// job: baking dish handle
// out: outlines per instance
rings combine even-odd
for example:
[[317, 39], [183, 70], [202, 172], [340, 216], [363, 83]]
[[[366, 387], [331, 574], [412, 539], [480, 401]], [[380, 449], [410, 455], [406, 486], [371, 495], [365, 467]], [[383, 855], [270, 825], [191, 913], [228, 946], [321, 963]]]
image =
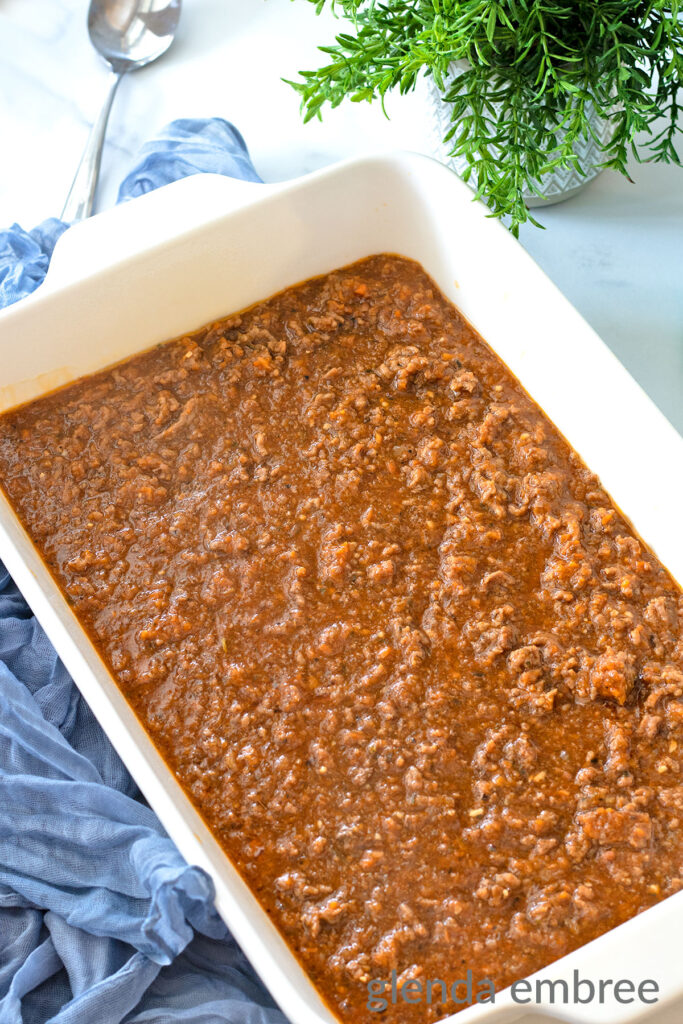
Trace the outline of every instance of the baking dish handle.
[[276, 191], [282, 186], [257, 183], [215, 174], [203, 173], [178, 180], [71, 226], [57, 242], [46, 278], [41, 290], [61, 288], [75, 281], [90, 277], [106, 267], [121, 263], [143, 251], [162, 246], [177, 236], [201, 227], [223, 215], [245, 206], [269, 193]]

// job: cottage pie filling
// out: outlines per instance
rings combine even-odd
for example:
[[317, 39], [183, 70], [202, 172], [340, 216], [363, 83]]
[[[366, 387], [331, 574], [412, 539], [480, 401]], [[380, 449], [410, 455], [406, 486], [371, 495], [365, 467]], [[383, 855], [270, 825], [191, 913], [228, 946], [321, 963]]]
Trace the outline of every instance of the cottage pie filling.
[[[338, 1017], [354, 1024], [378, 1018], [368, 1007], [368, 981], [381, 979], [487, 978], [500, 988], [546, 965], [677, 891], [683, 883], [683, 687], [682, 592], [618, 511], [598, 481], [500, 360], [416, 263], [381, 254], [311, 281], [1, 416], [0, 481], [14, 509], [166, 762]], [[384, 1019], [427, 1022], [455, 1011], [456, 1003], [387, 1006]]]

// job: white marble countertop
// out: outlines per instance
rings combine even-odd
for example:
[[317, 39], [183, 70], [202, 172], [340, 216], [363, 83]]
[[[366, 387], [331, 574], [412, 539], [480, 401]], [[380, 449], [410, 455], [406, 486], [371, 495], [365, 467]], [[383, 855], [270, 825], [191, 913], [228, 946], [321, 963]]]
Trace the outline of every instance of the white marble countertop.
[[[235, 122], [247, 140], [256, 168], [265, 180], [285, 180], [354, 154], [397, 147], [431, 152], [428, 108], [421, 93], [389, 101], [390, 121], [377, 106], [349, 104], [326, 114], [323, 123], [301, 124], [297, 96], [280, 79], [317, 62], [316, 44], [331, 40], [336, 25], [328, 13], [316, 19], [312, 5], [304, 0], [185, 0], [180, 34], [167, 58], [122, 82], [112, 115], [99, 196], [99, 208], [110, 205], [139, 145], [170, 120], [184, 116], [221, 116]], [[633, 185], [614, 174], [604, 174], [576, 199], [539, 213], [547, 230], [524, 229], [521, 242], [603, 337], [677, 427], [683, 432], [683, 169], [632, 164]], [[106, 71], [89, 44], [84, 26], [88, 0], [0, 0], [0, 134], [3, 157], [0, 167], [0, 226], [17, 220], [26, 228], [60, 211], [105, 87]], [[656, 1016], [658, 1024], [681, 1019], [676, 1012]]]

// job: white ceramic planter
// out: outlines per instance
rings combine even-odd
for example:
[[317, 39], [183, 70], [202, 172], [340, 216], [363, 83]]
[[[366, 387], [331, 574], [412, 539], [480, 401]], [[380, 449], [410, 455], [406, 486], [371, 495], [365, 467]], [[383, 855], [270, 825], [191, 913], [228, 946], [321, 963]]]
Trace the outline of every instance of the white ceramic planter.
[[[603, 171], [599, 165], [606, 159], [600, 145], [608, 144], [613, 134], [613, 124], [599, 116], [592, 104], [587, 104], [588, 117], [595, 139], [591, 136], [581, 139], [574, 149], [584, 174], [572, 166], [557, 169], [544, 175], [536, 181], [541, 196], [530, 190], [524, 190], [523, 195], [527, 207], [532, 208], [557, 204], [576, 195], [590, 184]], [[449, 155], [449, 144], [442, 142], [451, 126], [450, 114], [452, 106], [442, 99], [442, 92], [431, 77], [427, 85], [433, 125], [434, 155], [462, 177], [469, 165], [464, 157], [453, 157]], [[467, 68], [467, 62], [455, 62], [450, 65], [450, 82]], [[564, 132], [558, 129], [558, 140]], [[504, 160], [506, 155], [502, 152], [499, 159]], [[476, 183], [471, 179], [472, 186], [476, 188]]]

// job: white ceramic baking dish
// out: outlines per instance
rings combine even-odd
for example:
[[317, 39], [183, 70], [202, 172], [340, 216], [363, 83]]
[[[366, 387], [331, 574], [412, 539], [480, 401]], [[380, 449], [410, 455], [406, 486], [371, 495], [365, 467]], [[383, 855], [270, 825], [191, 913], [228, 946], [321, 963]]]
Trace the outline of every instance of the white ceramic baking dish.
[[[417, 259], [506, 362], [592, 468], [672, 573], [683, 581], [683, 546], [679, 535], [683, 502], [683, 441], [612, 354], [503, 227], [491, 219], [454, 174], [425, 157], [401, 154], [350, 161], [286, 184], [256, 185], [210, 175], [187, 179], [98, 216], [66, 233], [58, 244], [46, 282], [32, 297], [0, 314], [0, 411], [272, 294], [286, 286], [373, 253], [389, 251]], [[293, 1024], [319, 1024], [334, 1021], [290, 951], [192, 807], [126, 703], [4, 498], [0, 500], [0, 554], [108, 735], [185, 858], [207, 870], [215, 882], [217, 908]], [[654, 978], [661, 988], [658, 1009], [683, 997], [683, 897], [680, 893], [540, 973], [552, 979], [572, 976], [573, 969], [590, 978]], [[512, 1004], [509, 993], [498, 993], [495, 1004], [475, 1006], [459, 1013], [456, 1024], [512, 1020], [531, 1012], [581, 1024], [625, 1024], [645, 1017], [653, 1007], [607, 1003], [572, 1006]]]

